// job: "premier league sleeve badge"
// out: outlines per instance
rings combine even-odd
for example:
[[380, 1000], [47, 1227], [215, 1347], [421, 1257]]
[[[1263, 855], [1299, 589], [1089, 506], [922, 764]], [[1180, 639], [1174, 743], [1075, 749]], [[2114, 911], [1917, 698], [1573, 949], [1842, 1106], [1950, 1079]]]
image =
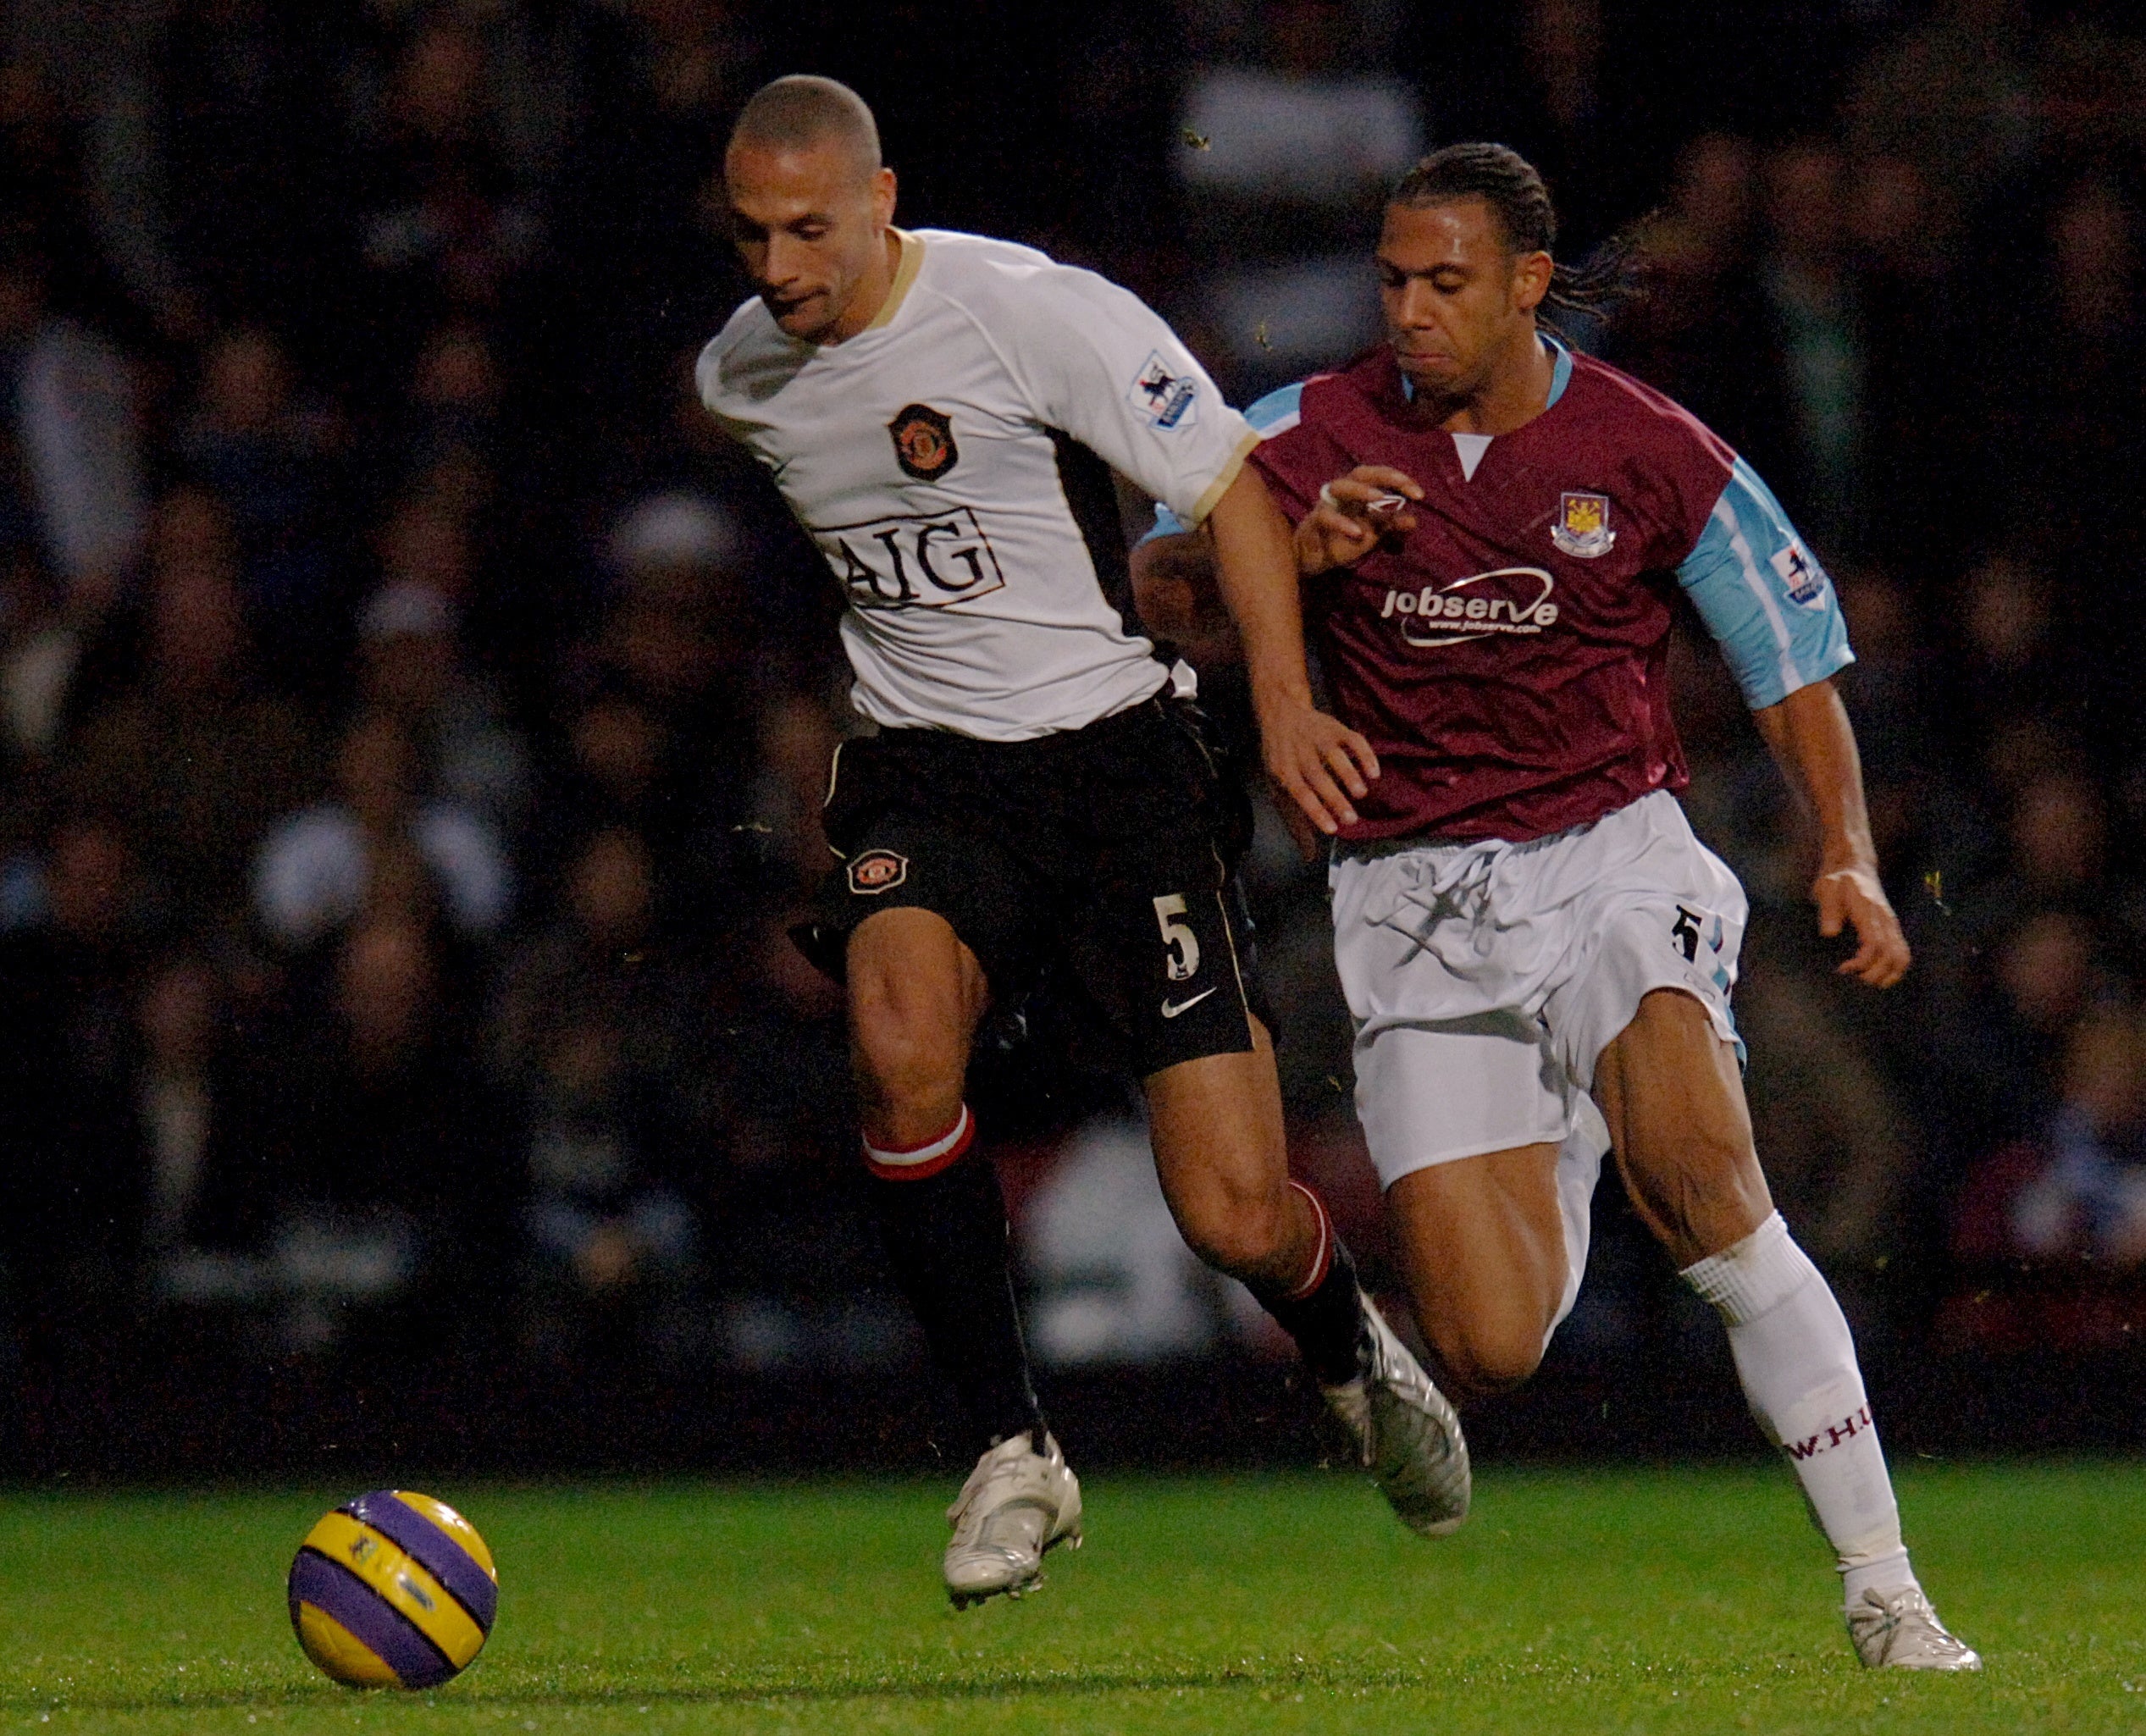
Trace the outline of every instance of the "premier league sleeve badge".
[[1551, 529], [1551, 540], [1561, 551], [1579, 559], [1595, 559], [1609, 551], [1616, 540], [1616, 532], [1608, 526], [1610, 500], [1602, 495], [1582, 492], [1564, 492], [1560, 495], [1558, 512]]

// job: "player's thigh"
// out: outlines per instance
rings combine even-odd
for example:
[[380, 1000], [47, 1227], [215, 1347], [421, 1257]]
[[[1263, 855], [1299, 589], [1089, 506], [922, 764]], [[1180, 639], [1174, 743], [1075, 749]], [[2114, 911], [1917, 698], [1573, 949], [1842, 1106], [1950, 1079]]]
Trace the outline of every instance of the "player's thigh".
[[1291, 1219], [1286, 1131], [1271, 1042], [1264, 1026], [1254, 1021], [1253, 1049], [1184, 1060], [1150, 1075], [1145, 1081], [1153, 1146], [1161, 1184], [1181, 1231], [1203, 1258], [1241, 1275], [1259, 1274], [1289, 1252]]
[[1371, 1158], [1387, 1193], [1389, 1216], [1424, 1333], [1457, 1391], [1468, 1397], [1513, 1385], [1533, 1371], [1551, 1329], [1569, 1302], [1574, 1262], [1585, 1258], [1585, 1240], [1573, 1237], [1560, 1186], [1560, 1153], [1574, 1135], [1579, 1105], [1540, 1021], [1508, 1011], [1446, 1020], [1368, 1027], [1357, 1045], [1358, 1105]]
[[844, 743], [835, 755], [822, 821], [838, 863], [818, 887], [805, 919], [790, 929], [792, 938], [809, 959], [838, 981], [848, 981], [855, 935], [883, 911], [926, 910], [942, 919], [973, 956], [991, 990], [1004, 992], [1032, 955], [1049, 917], [1036, 877], [1004, 843], [1026, 816], [1004, 811], [1010, 795], [990, 779], [973, 751], [978, 744], [943, 742], [936, 732], [901, 730]]
[[1577, 1094], [1552, 1052], [1541, 1023], [1515, 1010], [1457, 1018], [1364, 1026], [1353, 1048], [1357, 1107], [1374, 1165], [1387, 1189], [1414, 1170], [1521, 1147], [1561, 1144], [1574, 1127]]
[[960, 1081], [975, 1028], [987, 998], [987, 982], [976, 955], [946, 918], [925, 907], [898, 906], [877, 911], [857, 926], [848, 941], [846, 987], [851, 1038], [860, 1078], [896, 1089]]
[[1128, 1069], [1144, 1081], [1185, 1064], [1221, 1056], [1243, 1057], [1244, 1076], [1272, 1078], [1272, 1061], [1259, 1027], [1271, 1033], [1275, 1021], [1260, 993], [1251, 927], [1233, 866], [1237, 843], [1234, 803], [1192, 723], [1159, 699], [1108, 721], [1108, 734], [1078, 768], [1077, 805], [1087, 810], [1078, 876], [1068, 882], [1064, 948], [1075, 982], [1111, 1031]]
[[1574, 965], [1548, 996], [1544, 1016], [1561, 1060], [1574, 1078], [1585, 1081], [1602, 1113], [1634, 1207], [1682, 1266], [1739, 1241], [1772, 1209], [1753, 1149], [1740, 1078], [1741, 1043], [1729, 1007], [1748, 905], [1733, 873], [1697, 840], [1673, 799], [1656, 795], [1610, 817], [1605, 829], [1631, 833], [1629, 858], [1606, 868], [1599, 885], [1578, 907]]
[[1633, 1023], [1645, 998], [1660, 989], [1679, 990], [1702, 1009], [1720, 1040], [1741, 1048], [1730, 1004], [1748, 914], [1748, 900], [1732, 871], [1696, 838], [1675, 799], [1659, 791], [1607, 816], [1594, 827], [1567, 842], [1557, 860], [1570, 895], [1539, 915], [1558, 961], [1544, 986], [1543, 1018], [1558, 1057], [1572, 1078], [1584, 1085], [1593, 1081], [1602, 1051]]
[[1604, 1049], [1596, 1066], [1592, 1094], [1602, 1112], [1633, 1205], [1681, 1268], [1723, 1251], [1751, 1233], [1773, 1209], [1756, 1153], [1736, 1048], [1723, 1038], [1708, 1007], [1683, 990], [1657, 989], [1644, 996], [1630, 1022]]
[[810, 919], [792, 932], [801, 948], [846, 985], [854, 1062], [871, 1137], [904, 1144], [934, 1136], [959, 1108], [975, 1027], [994, 988], [1020, 972], [1037, 901], [1019, 865], [959, 817], [898, 807], [871, 815], [845, 832], [846, 858], [819, 889]]
[[1421, 1329], [1447, 1380], [1462, 1396], [1476, 1396], [1517, 1385], [1534, 1372], [1566, 1296], [1568, 1262], [1563, 1211], [1558, 1188], [1559, 1146], [1538, 1143], [1433, 1164], [1401, 1176], [1387, 1192], [1390, 1225]]

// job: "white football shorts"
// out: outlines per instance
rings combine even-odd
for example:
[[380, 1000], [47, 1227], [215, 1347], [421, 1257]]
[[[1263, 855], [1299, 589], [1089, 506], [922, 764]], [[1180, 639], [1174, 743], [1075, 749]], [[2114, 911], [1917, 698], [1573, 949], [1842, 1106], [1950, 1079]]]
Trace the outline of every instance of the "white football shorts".
[[1634, 1018], [1642, 997], [1655, 989], [1679, 989], [1701, 1002], [1723, 1041], [1739, 1042], [1729, 1005], [1749, 906], [1734, 873], [1696, 838], [1673, 795], [1657, 791], [1591, 823], [1536, 840], [1420, 844], [1336, 857], [1330, 871], [1337, 969], [1355, 1022], [1356, 1104], [1383, 1186], [1419, 1169], [1534, 1143], [1561, 1145], [1560, 1191], [1592, 1187], [1608, 1137], [1586, 1092], [1601, 1052]]

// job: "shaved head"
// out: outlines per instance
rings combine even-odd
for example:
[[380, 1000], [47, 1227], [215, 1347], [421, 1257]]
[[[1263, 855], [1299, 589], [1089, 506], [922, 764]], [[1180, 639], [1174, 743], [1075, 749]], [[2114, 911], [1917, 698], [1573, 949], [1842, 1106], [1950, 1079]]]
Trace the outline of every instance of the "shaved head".
[[832, 146], [865, 178], [882, 168], [881, 147], [876, 120], [868, 105], [849, 87], [834, 80], [814, 75], [795, 75], [780, 77], [762, 86], [745, 104], [733, 130], [729, 147], [783, 155], [811, 152], [824, 146]]
[[793, 337], [821, 343], [843, 341], [867, 326], [891, 289], [900, 244], [889, 229], [895, 203], [895, 176], [882, 163], [877, 128], [868, 106], [848, 86], [823, 77], [791, 75], [763, 86], [744, 106], [728, 143], [723, 166], [732, 229], [743, 262], [777, 323]]

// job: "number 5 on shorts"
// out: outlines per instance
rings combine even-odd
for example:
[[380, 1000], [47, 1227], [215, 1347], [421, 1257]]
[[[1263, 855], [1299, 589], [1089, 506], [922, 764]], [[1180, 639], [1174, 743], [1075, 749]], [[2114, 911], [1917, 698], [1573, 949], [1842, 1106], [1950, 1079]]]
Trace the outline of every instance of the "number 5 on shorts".
[[1199, 967], [1201, 954], [1197, 936], [1189, 926], [1180, 920], [1186, 912], [1186, 900], [1181, 895], [1173, 894], [1154, 898], [1153, 903], [1163, 942], [1171, 951], [1167, 973], [1170, 981], [1183, 981], [1195, 976]]

